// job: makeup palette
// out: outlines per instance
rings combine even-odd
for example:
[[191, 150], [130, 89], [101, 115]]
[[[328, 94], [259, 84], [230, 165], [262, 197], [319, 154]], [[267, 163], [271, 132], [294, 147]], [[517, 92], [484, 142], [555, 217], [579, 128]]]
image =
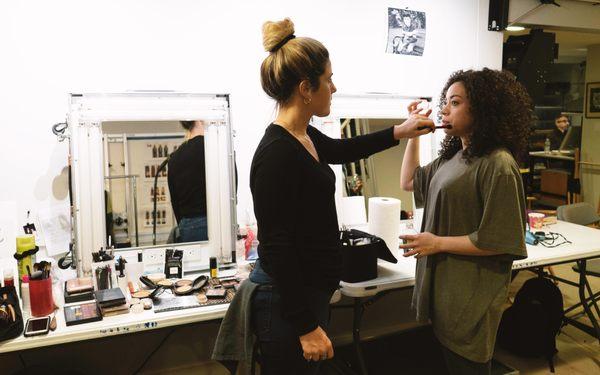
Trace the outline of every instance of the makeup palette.
[[170, 288], [172, 287], [174, 283], [172, 280], [168, 279], [162, 279], [164, 280], [159, 280], [157, 283], [158, 286], [161, 286], [166, 288]]
[[194, 282], [192, 280], [186, 279], [182, 279], [175, 282], [175, 287], [181, 287], [186, 285], [190, 285]]
[[65, 324], [68, 326], [90, 322], [102, 320], [102, 315], [100, 311], [96, 302], [89, 302], [78, 305], [64, 306]]
[[208, 302], [208, 300], [207, 296], [203, 293], [199, 293], [196, 298], [200, 304], [204, 304]]
[[209, 280], [206, 275], [201, 275], [192, 281], [188, 280], [180, 280], [174, 284], [176, 285], [174, 292], [177, 295], [185, 295], [194, 293], [200, 291], [204, 287], [205, 287]]
[[175, 293], [179, 295], [183, 295], [189, 293], [193, 289], [191, 285], [182, 285], [184, 286], [176, 287], [175, 289]]
[[162, 280], [166, 279], [166, 275], [163, 273], [154, 273], [152, 274], [148, 274], [146, 277], [156, 284], [157, 283]]
[[140, 299], [149, 297], [152, 291], [148, 290], [140, 290], [132, 294], [132, 297], [136, 298], [140, 298]]

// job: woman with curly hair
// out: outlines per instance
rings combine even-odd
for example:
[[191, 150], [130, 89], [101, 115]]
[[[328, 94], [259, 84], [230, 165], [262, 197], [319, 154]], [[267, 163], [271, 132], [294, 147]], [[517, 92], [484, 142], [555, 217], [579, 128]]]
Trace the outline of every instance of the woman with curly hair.
[[[422, 233], [400, 237], [409, 242], [399, 247], [409, 250], [404, 255], [417, 257], [416, 280], [413, 296], [413, 307], [417, 312], [417, 320], [424, 322], [431, 321], [435, 335], [442, 345], [445, 361], [451, 374], [490, 374], [493, 351], [503, 305], [507, 297], [513, 260], [526, 257], [525, 237], [525, 196], [518, 166], [515, 160], [525, 150], [532, 116], [532, 103], [523, 86], [509, 73], [487, 69], [480, 71], [458, 71], [451, 75], [442, 92], [440, 99], [440, 116], [446, 135], [438, 158], [424, 167], [419, 166], [419, 146], [417, 138], [409, 140], [403, 159], [401, 173], [401, 187], [407, 191], [413, 191], [417, 207], [424, 207]], [[418, 111], [415, 105], [411, 110]]]

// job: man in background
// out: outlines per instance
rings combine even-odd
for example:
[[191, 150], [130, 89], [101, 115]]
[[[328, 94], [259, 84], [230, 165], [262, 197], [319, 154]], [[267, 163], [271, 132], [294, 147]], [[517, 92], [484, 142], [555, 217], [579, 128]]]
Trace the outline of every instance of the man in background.
[[560, 113], [555, 119], [555, 128], [550, 136], [551, 148], [553, 150], [557, 150], [560, 146], [570, 124], [568, 117], [564, 114]]

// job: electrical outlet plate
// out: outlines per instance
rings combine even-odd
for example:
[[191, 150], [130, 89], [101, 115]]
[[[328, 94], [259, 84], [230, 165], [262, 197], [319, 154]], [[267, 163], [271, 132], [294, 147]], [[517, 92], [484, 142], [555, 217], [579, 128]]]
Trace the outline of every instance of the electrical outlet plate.
[[[204, 249], [194, 248], [184, 248], [183, 251], [184, 252], [183, 257], [184, 270], [193, 270], [208, 269], [209, 261], [209, 252]], [[144, 254], [143, 257], [144, 267], [147, 272], [163, 272], [160, 270], [164, 267], [165, 259], [165, 252], [166, 248], [150, 248], [143, 250]]]
[[165, 260], [165, 248], [152, 248], [150, 249], [143, 249], [143, 261], [145, 266], [147, 266], [159, 264], [163, 264]]

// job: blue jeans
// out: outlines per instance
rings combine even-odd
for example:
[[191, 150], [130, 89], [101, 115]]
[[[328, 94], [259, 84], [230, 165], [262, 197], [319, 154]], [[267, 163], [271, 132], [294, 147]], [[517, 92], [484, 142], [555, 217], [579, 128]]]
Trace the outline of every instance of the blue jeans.
[[186, 218], [182, 218], [178, 224], [180, 234], [178, 242], [182, 243], [187, 242], [204, 241], [208, 240], [208, 235], [207, 220], [206, 216], [196, 216], [198, 217]]
[[[308, 361], [304, 359], [299, 337], [289, 322], [282, 318], [281, 297], [276, 286], [272, 285], [270, 277], [264, 272], [257, 261], [254, 269], [250, 276], [250, 280], [256, 283], [262, 284], [254, 294], [252, 304], [252, 323], [260, 347], [261, 369], [261, 375], [300, 375], [317, 374], [320, 366], [320, 362]], [[311, 288], [305, 290], [307, 297], [308, 307], [317, 317], [320, 327], [326, 331], [329, 315], [329, 302], [333, 292], [328, 292]]]

